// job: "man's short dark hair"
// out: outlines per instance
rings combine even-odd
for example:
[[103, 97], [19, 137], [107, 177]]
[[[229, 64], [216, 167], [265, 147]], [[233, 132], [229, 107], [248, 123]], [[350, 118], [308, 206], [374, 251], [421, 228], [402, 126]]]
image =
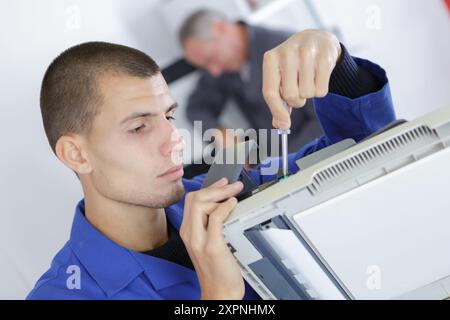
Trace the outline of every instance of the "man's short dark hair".
[[45, 131], [51, 147], [54, 152], [57, 141], [63, 135], [69, 133], [85, 134], [91, 130], [93, 121], [98, 112], [102, 102], [102, 96], [98, 84], [99, 76], [107, 74], [127, 75], [142, 78], [152, 77], [160, 72], [159, 67], [151, 57], [140, 51], [123, 45], [101, 42], [88, 42], [77, 45], [66, 50], [62, 53], [50, 64], [43, 78], [40, 97], [40, 105]]

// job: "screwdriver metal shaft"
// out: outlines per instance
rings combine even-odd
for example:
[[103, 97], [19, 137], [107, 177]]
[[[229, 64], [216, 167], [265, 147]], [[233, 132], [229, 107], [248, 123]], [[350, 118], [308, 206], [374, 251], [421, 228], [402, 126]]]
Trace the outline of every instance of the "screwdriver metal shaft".
[[282, 171], [283, 177], [287, 177], [288, 171], [288, 136], [290, 133], [290, 129], [278, 129], [278, 134], [281, 135], [281, 150], [282, 154], [281, 159], [282, 157]]
[[[278, 134], [281, 135], [282, 153], [282, 157], [281, 155], [282, 161], [282, 173], [284, 178], [287, 177], [288, 173], [288, 136], [290, 133], [290, 129], [278, 129]], [[289, 105], [285, 102], [283, 102], [283, 104], [286, 109], [289, 113], [290, 115], [290, 109]]]

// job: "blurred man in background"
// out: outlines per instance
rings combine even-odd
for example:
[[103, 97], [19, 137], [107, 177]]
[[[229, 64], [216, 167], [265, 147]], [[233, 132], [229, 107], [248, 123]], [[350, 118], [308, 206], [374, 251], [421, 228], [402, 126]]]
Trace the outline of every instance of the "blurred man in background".
[[[233, 99], [252, 129], [268, 129], [267, 142], [270, 142], [270, 130], [272, 126], [272, 119], [261, 92], [262, 84], [262, 64], [264, 53], [280, 44], [293, 34], [290, 32], [275, 30], [254, 26], [241, 22], [230, 22], [225, 16], [218, 12], [206, 10], [200, 10], [188, 17], [182, 25], [179, 31], [179, 40], [182, 46], [187, 61], [193, 65], [202, 69], [203, 71], [196, 87], [188, 100], [187, 115], [190, 121], [202, 121], [202, 130], [217, 128], [215, 142], [219, 143], [218, 147], [234, 142], [236, 138], [227, 133], [219, 118], [229, 100]], [[300, 124], [292, 129], [289, 139], [289, 148], [291, 153], [308, 142], [321, 135], [321, 129], [313, 108], [301, 108], [292, 113], [293, 122]], [[269, 147], [265, 150], [269, 155], [274, 152]]]

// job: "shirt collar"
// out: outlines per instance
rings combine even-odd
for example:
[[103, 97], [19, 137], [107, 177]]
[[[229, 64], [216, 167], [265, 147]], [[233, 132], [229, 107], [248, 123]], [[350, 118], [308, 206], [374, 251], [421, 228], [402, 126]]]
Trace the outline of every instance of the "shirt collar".
[[[183, 282], [187, 282], [196, 281], [196, 277], [195, 272], [183, 266], [161, 259], [133, 251], [125, 248], [117, 244], [105, 236], [94, 227], [86, 218], [84, 214], [84, 200], [81, 200], [76, 207], [75, 215], [72, 227], [69, 243], [74, 253], [88, 272], [108, 296], [112, 296], [124, 288], [143, 272], [157, 291], [158, 290]], [[177, 211], [170, 208], [165, 210], [170, 222], [172, 221], [175, 228], [179, 229], [180, 215], [176, 215]]]

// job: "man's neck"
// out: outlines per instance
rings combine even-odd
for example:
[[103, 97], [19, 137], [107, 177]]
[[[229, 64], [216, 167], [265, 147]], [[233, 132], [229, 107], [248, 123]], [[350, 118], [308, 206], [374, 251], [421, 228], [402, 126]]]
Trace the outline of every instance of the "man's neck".
[[114, 242], [128, 249], [140, 252], [149, 251], [162, 245], [168, 240], [167, 227], [167, 221], [164, 209], [156, 209], [119, 202], [99, 196], [91, 196], [85, 195], [85, 215], [89, 222], [108, 238]]

